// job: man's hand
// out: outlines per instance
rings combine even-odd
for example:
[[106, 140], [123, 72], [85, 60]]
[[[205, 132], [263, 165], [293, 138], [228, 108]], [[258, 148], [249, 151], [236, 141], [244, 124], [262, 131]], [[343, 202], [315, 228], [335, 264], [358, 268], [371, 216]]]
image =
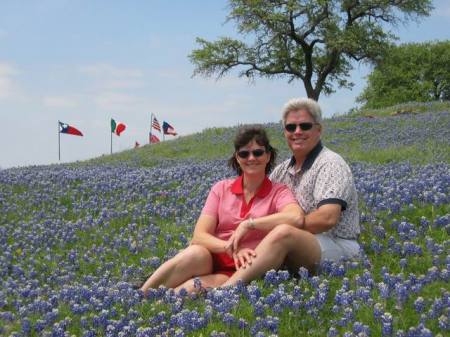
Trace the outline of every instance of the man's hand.
[[252, 249], [248, 248], [242, 248], [237, 252], [233, 254], [234, 263], [235, 263], [236, 270], [243, 269], [244, 269], [250, 266], [256, 256], [256, 252]]

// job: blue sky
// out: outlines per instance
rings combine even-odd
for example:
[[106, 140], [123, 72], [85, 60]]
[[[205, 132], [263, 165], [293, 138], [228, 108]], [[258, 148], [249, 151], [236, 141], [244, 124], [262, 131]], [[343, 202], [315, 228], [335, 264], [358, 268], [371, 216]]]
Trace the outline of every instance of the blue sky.
[[[199, 77], [192, 78], [193, 66], [187, 57], [195, 47], [195, 37], [214, 40], [221, 36], [237, 36], [233, 24], [225, 22], [228, 3], [224, 0], [165, 1], [161, 0], [121, 1], [117, 0], [30, 0], [26, 1], [2, 0], [0, 4], [0, 119], [2, 127], [0, 134], [0, 168], [58, 163], [58, 120], [71, 124], [83, 132], [85, 137], [61, 135], [61, 162], [71, 162], [108, 154], [110, 150], [110, 119], [125, 123], [128, 129], [119, 137], [112, 138], [114, 152], [132, 148], [136, 140], [145, 145], [148, 140], [150, 114], [154, 113], [160, 121], [167, 120], [180, 135], [192, 134], [209, 127], [231, 126], [241, 123], [262, 123], [279, 121], [281, 106], [290, 98], [306, 95], [301, 82], [289, 84], [282, 80], [272, 81], [257, 79], [253, 84], [232, 74], [218, 81]], [[394, 32], [404, 42], [450, 39], [450, 0], [435, 0], [432, 15], [420, 22], [398, 27]], [[369, 68], [357, 65], [351, 76], [356, 86], [351, 90], [339, 90], [329, 97], [321, 96], [320, 100], [325, 116], [344, 113], [354, 106], [355, 98], [363, 89]]]

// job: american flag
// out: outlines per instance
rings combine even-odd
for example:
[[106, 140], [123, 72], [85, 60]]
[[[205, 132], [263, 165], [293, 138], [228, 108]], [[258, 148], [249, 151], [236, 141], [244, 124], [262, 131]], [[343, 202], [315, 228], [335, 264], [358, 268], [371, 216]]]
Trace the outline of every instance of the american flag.
[[165, 121], [163, 123], [163, 133], [166, 135], [171, 135], [176, 136], [177, 134], [175, 130], [170, 124]]
[[161, 132], [161, 128], [159, 123], [157, 119], [155, 118], [157, 117], [153, 117], [152, 125], [152, 129], [153, 128], [158, 131]]

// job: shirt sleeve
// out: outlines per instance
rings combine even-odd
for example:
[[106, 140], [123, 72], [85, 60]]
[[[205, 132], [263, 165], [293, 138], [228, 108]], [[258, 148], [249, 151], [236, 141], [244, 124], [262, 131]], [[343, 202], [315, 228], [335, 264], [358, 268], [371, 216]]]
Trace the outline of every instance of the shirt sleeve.
[[314, 191], [314, 198], [317, 203], [317, 208], [325, 204], [337, 204], [341, 205], [343, 211], [347, 208], [347, 203], [350, 198], [352, 189], [353, 181], [352, 175], [349, 167], [345, 163], [335, 162], [326, 162], [321, 168], [316, 181]]
[[201, 214], [209, 215], [211, 216], [218, 217], [218, 213], [220, 201], [220, 195], [221, 187], [223, 184], [222, 180], [214, 185], [213, 186], [210, 191], [203, 208]]
[[298, 202], [291, 191], [286, 185], [282, 184], [277, 184], [278, 189], [275, 198], [275, 203], [276, 211], [278, 212], [282, 210], [285, 206], [289, 204], [294, 203], [298, 204]]

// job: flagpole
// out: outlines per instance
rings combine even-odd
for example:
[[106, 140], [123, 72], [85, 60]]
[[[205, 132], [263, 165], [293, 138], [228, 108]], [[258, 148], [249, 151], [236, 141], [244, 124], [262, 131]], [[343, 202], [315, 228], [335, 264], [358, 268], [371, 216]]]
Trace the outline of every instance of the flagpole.
[[110, 153], [112, 156], [112, 132], [110, 129], [111, 135], [110, 149]]
[[153, 127], [153, 113], [151, 113], [150, 129], [149, 136], [149, 144], [151, 144], [152, 129]]
[[58, 156], [60, 162], [60, 122], [58, 119]]

